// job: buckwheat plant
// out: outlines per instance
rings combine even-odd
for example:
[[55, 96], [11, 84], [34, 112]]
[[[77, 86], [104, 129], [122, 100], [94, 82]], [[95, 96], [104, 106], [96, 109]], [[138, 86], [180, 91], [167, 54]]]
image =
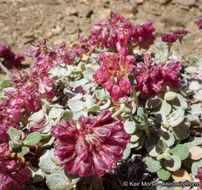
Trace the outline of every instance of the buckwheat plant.
[[[0, 84], [0, 190], [23, 189], [48, 189], [52, 190], [91, 189], [131, 189], [131, 187], [124, 187], [124, 182], [137, 180], [138, 184], [142, 181], [195, 182], [196, 188], [201, 180], [202, 152], [201, 131], [201, 99], [202, 95], [201, 80], [201, 58], [193, 56], [185, 59], [189, 66], [184, 65], [185, 57], [170, 57], [173, 50], [171, 46], [178, 39], [180, 43], [180, 54], [182, 55], [182, 41], [184, 36], [190, 34], [185, 30], [178, 30], [171, 34], [163, 34], [162, 39], [168, 46], [169, 52], [157, 51], [155, 42], [156, 38], [153, 22], [149, 21], [144, 24], [133, 25], [130, 20], [116, 13], [110, 17], [100, 21], [93, 26], [90, 35], [85, 37], [79, 35], [78, 40], [70, 49], [63, 43], [58, 46], [47, 46], [45, 41], [32, 45], [26, 49], [26, 56], [31, 57], [33, 61], [29, 69], [24, 70], [22, 61], [26, 62], [23, 55], [13, 53], [10, 46], [0, 44], [0, 68], [6, 75]], [[168, 56], [163, 62], [157, 59], [162, 55]], [[200, 27], [200, 20], [195, 23]]]

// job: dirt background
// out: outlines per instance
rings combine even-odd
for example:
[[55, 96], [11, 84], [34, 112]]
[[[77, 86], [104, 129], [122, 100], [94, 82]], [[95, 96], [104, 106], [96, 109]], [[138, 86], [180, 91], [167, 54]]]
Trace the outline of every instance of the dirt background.
[[34, 43], [38, 40], [47, 39], [48, 44], [55, 45], [65, 41], [67, 44], [75, 42], [79, 33], [82, 35], [88, 35], [90, 32], [91, 26], [99, 20], [109, 16], [114, 12], [118, 12], [124, 16], [131, 19], [134, 24], [142, 24], [149, 20], [153, 20], [156, 28], [156, 35], [160, 38], [161, 34], [171, 32], [177, 29], [187, 29], [190, 33], [185, 37], [184, 54], [187, 55], [196, 55], [200, 56], [202, 47], [202, 30], [200, 31], [194, 23], [195, 20], [202, 18], [202, 0], [0, 0], [0, 43], [11, 45], [16, 53], [21, 52], [31, 43]]

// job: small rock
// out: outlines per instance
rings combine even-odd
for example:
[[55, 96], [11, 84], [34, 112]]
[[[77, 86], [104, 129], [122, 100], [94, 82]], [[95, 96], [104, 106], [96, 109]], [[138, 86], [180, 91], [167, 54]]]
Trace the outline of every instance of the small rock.
[[63, 28], [58, 25], [56, 27], [51, 29], [51, 30], [53, 33], [54, 34], [58, 34], [65, 28]]
[[82, 5], [79, 10], [79, 16], [81, 17], [85, 17], [90, 18], [90, 16], [91, 16], [93, 12], [92, 7], [86, 5]]
[[34, 37], [34, 33], [32, 31], [28, 30], [23, 34], [23, 37], [27, 38], [31, 38]]
[[167, 10], [163, 11], [161, 19], [161, 22], [165, 24], [166, 27], [172, 27], [173, 25], [178, 26], [184, 27], [188, 21], [188, 19], [189, 19], [187, 15], [185, 15], [182, 17], [180, 13], [176, 12], [172, 12], [171, 10]]
[[93, 17], [93, 21], [91, 22], [95, 23], [100, 20], [102, 20], [106, 18], [106, 17], [110, 17], [111, 13], [112, 13], [110, 9], [99, 9], [96, 11], [95, 12], [96, 15]]
[[158, 15], [157, 16], [161, 15], [162, 11], [161, 9], [161, 5], [157, 3], [155, 4], [149, 1], [148, 1], [144, 3], [143, 6], [143, 10], [146, 12], [150, 13], [154, 15]]
[[176, 3], [180, 4], [184, 6], [191, 6], [195, 5], [196, 1], [197, 0], [176, 0]]
[[136, 0], [137, 5], [143, 4], [144, 2], [144, 0]]
[[130, 13], [136, 13], [137, 12], [137, 8], [136, 3], [131, 4], [133, 3], [127, 3], [129, 4], [125, 4], [123, 8], [123, 12], [127, 14]]
[[73, 15], [78, 16], [78, 12], [77, 9], [76, 9], [73, 7], [69, 7], [66, 9], [66, 13], [68, 16]]
[[155, 0], [153, 1], [162, 5], [168, 4], [171, 0]]

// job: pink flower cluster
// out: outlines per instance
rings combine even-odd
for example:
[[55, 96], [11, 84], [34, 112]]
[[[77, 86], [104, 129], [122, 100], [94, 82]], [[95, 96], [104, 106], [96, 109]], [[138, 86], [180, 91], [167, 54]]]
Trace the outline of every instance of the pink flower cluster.
[[108, 90], [113, 101], [117, 101], [120, 99], [118, 98], [126, 97], [127, 95], [130, 91], [131, 86], [130, 82], [128, 78], [129, 73], [133, 71], [133, 64], [135, 61], [135, 57], [131, 55], [124, 56], [126, 55], [120, 53], [104, 52], [100, 54], [100, 61], [103, 63], [101, 68], [97, 70], [95, 75], [94, 76], [96, 83], [100, 84], [104, 87], [103, 88]]
[[131, 39], [133, 43], [137, 43], [141, 48], [148, 49], [154, 42], [156, 38], [154, 34], [152, 33], [155, 32], [155, 28], [153, 27], [153, 23], [152, 21], [148, 21], [148, 22], [142, 25], [138, 25], [133, 28], [133, 33], [132, 31]]
[[163, 42], [172, 43], [176, 41], [177, 39], [177, 35], [175, 34], [163, 34], [161, 39], [162, 39]]
[[[66, 166], [66, 171], [71, 174], [77, 174], [80, 176], [90, 176], [96, 173], [97, 175], [102, 176], [107, 169], [111, 170], [116, 167], [116, 161], [121, 159], [125, 148], [127, 144], [130, 140], [130, 136], [125, 132], [123, 124], [119, 121], [117, 121], [111, 117], [112, 113], [111, 111], [103, 111], [95, 118], [81, 116], [79, 119], [79, 123], [77, 124], [72, 120], [66, 121], [61, 121], [59, 125], [52, 127], [52, 135], [57, 139], [56, 144], [55, 151], [55, 155], [59, 157], [59, 162], [61, 166]], [[79, 126], [77, 129], [78, 124]]]
[[91, 35], [90, 35], [89, 39], [91, 44], [96, 45], [107, 48], [111, 48], [115, 49], [116, 48], [119, 52], [122, 47], [123, 47], [134, 44], [139, 45], [139, 47], [146, 49], [148, 49], [151, 44], [153, 44], [155, 37], [153, 33], [155, 30], [151, 21], [147, 22], [146, 24], [134, 26], [131, 24], [130, 20], [125, 18], [117, 13], [111, 16], [111, 18], [107, 18], [98, 22], [97, 24], [92, 27]]
[[[51, 67], [48, 63], [44, 61], [43, 63], [38, 64], [42, 59], [36, 60], [36, 65], [32, 66], [28, 74], [26, 75], [23, 70], [14, 70], [12, 77], [12, 89], [7, 91], [6, 90], [7, 99], [3, 100], [0, 104], [0, 128], [1, 130], [0, 135], [5, 138], [1, 138], [6, 140], [7, 136], [6, 131], [7, 133], [8, 128], [13, 127], [18, 128], [21, 122], [24, 122], [24, 115], [28, 115], [33, 112], [38, 111], [41, 107], [40, 101], [42, 97], [46, 97], [52, 99], [54, 96], [53, 86], [52, 85], [54, 80], [50, 79], [48, 75], [48, 72]], [[37, 50], [35, 53], [37, 54]], [[39, 53], [39, 48], [38, 51]]]
[[202, 19], [195, 21], [195, 24], [199, 27], [197, 28], [202, 29]]
[[10, 68], [15, 67], [17, 67], [21, 65], [23, 60], [24, 60], [24, 56], [21, 54], [14, 55], [16, 54], [14, 53], [13, 52], [10, 46], [6, 45], [4, 45], [0, 44], [0, 58], [3, 58], [3, 63], [6, 67]]
[[188, 33], [188, 31], [186, 30], [177, 30], [172, 33], [174, 34], [163, 34], [161, 38], [162, 40], [163, 41], [168, 43], [172, 43], [176, 41], [178, 39], [181, 41], [185, 35], [186, 36]]
[[1, 106], [5, 109], [0, 109], [0, 120], [2, 125], [3, 123], [4, 127], [4, 128], [8, 128], [12, 126], [15, 127], [19, 126], [19, 123], [21, 119], [21, 117], [24, 113], [29, 114], [36, 111], [40, 109], [41, 105], [40, 104], [40, 100], [43, 96], [49, 98], [49, 99], [53, 98], [54, 94], [52, 85], [53, 81], [53, 80], [48, 77], [47, 73], [40, 73], [37, 68], [36, 70], [31, 70], [28, 74], [27, 76], [22, 74], [22, 71], [16, 72], [16, 75], [19, 74], [19, 76], [13, 76], [13, 87], [12, 89], [7, 91], [6, 94], [8, 98], [5, 100], [1, 102]]
[[46, 41], [40, 42], [39, 40], [39, 42], [36, 46], [32, 45], [26, 50], [28, 54], [26, 54], [30, 57], [32, 57], [36, 58], [35, 65], [37, 65], [37, 67], [41, 67], [46, 68], [46, 72], [48, 72], [49, 69], [56, 65], [60, 63], [69, 64], [67, 65], [72, 65], [74, 62], [75, 57], [81, 57], [82, 55], [85, 51], [81, 46], [74, 44], [74, 49], [70, 50], [67, 49], [65, 43], [60, 44], [59, 47], [55, 48], [57, 47], [48, 48], [46, 44]]
[[199, 186], [198, 190], [202, 190], [202, 167], [199, 167], [197, 170], [197, 176], [200, 182], [199, 181]]
[[172, 33], [175, 34], [178, 38], [182, 36], [184, 37], [185, 36], [189, 33], [188, 32], [187, 30], [177, 30]]
[[150, 55], [145, 53], [144, 58], [144, 62], [139, 62], [136, 67], [136, 71], [134, 75], [135, 78], [137, 83], [135, 87], [137, 91], [141, 91], [142, 96], [145, 98], [151, 97], [153, 95], [157, 94], [162, 91], [163, 85], [167, 85], [171, 87], [178, 87], [179, 83], [179, 78], [178, 71], [180, 71], [182, 67], [181, 66], [180, 62], [173, 62], [168, 64], [164, 64], [152, 65], [152, 60]]
[[24, 182], [30, 179], [30, 172], [25, 162], [22, 162], [16, 158], [12, 158], [11, 156], [11, 152], [10, 152], [8, 143], [3, 143], [1, 144], [0, 145], [0, 190], [8, 190], [13, 188], [17, 190], [23, 189], [24, 187]]

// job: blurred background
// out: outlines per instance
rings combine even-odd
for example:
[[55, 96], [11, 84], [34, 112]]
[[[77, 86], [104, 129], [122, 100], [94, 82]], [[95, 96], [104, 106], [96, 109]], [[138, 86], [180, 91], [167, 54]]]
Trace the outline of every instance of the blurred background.
[[77, 40], [78, 34], [86, 36], [90, 33], [91, 26], [99, 20], [109, 16], [114, 12], [118, 12], [127, 18], [131, 19], [132, 23], [137, 24], [142, 24], [149, 20], [153, 20], [155, 24], [156, 34], [159, 40], [162, 33], [168, 33], [178, 29], [185, 29], [191, 32], [186, 36], [184, 44], [184, 55], [191, 55], [189, 54], [200, 56], [202, 47], [202, 30], [198, 30], [197, 26], [194, 23], [195, 20], [202, 18], [202, 0], [0, 0], [0, 43], [11, 45], [16, 53], [21, 52], [31, 43], [34, 43], [38, 40], [46, 39], [48, 44], [55, 45], [64, 42], [71, 44]]

